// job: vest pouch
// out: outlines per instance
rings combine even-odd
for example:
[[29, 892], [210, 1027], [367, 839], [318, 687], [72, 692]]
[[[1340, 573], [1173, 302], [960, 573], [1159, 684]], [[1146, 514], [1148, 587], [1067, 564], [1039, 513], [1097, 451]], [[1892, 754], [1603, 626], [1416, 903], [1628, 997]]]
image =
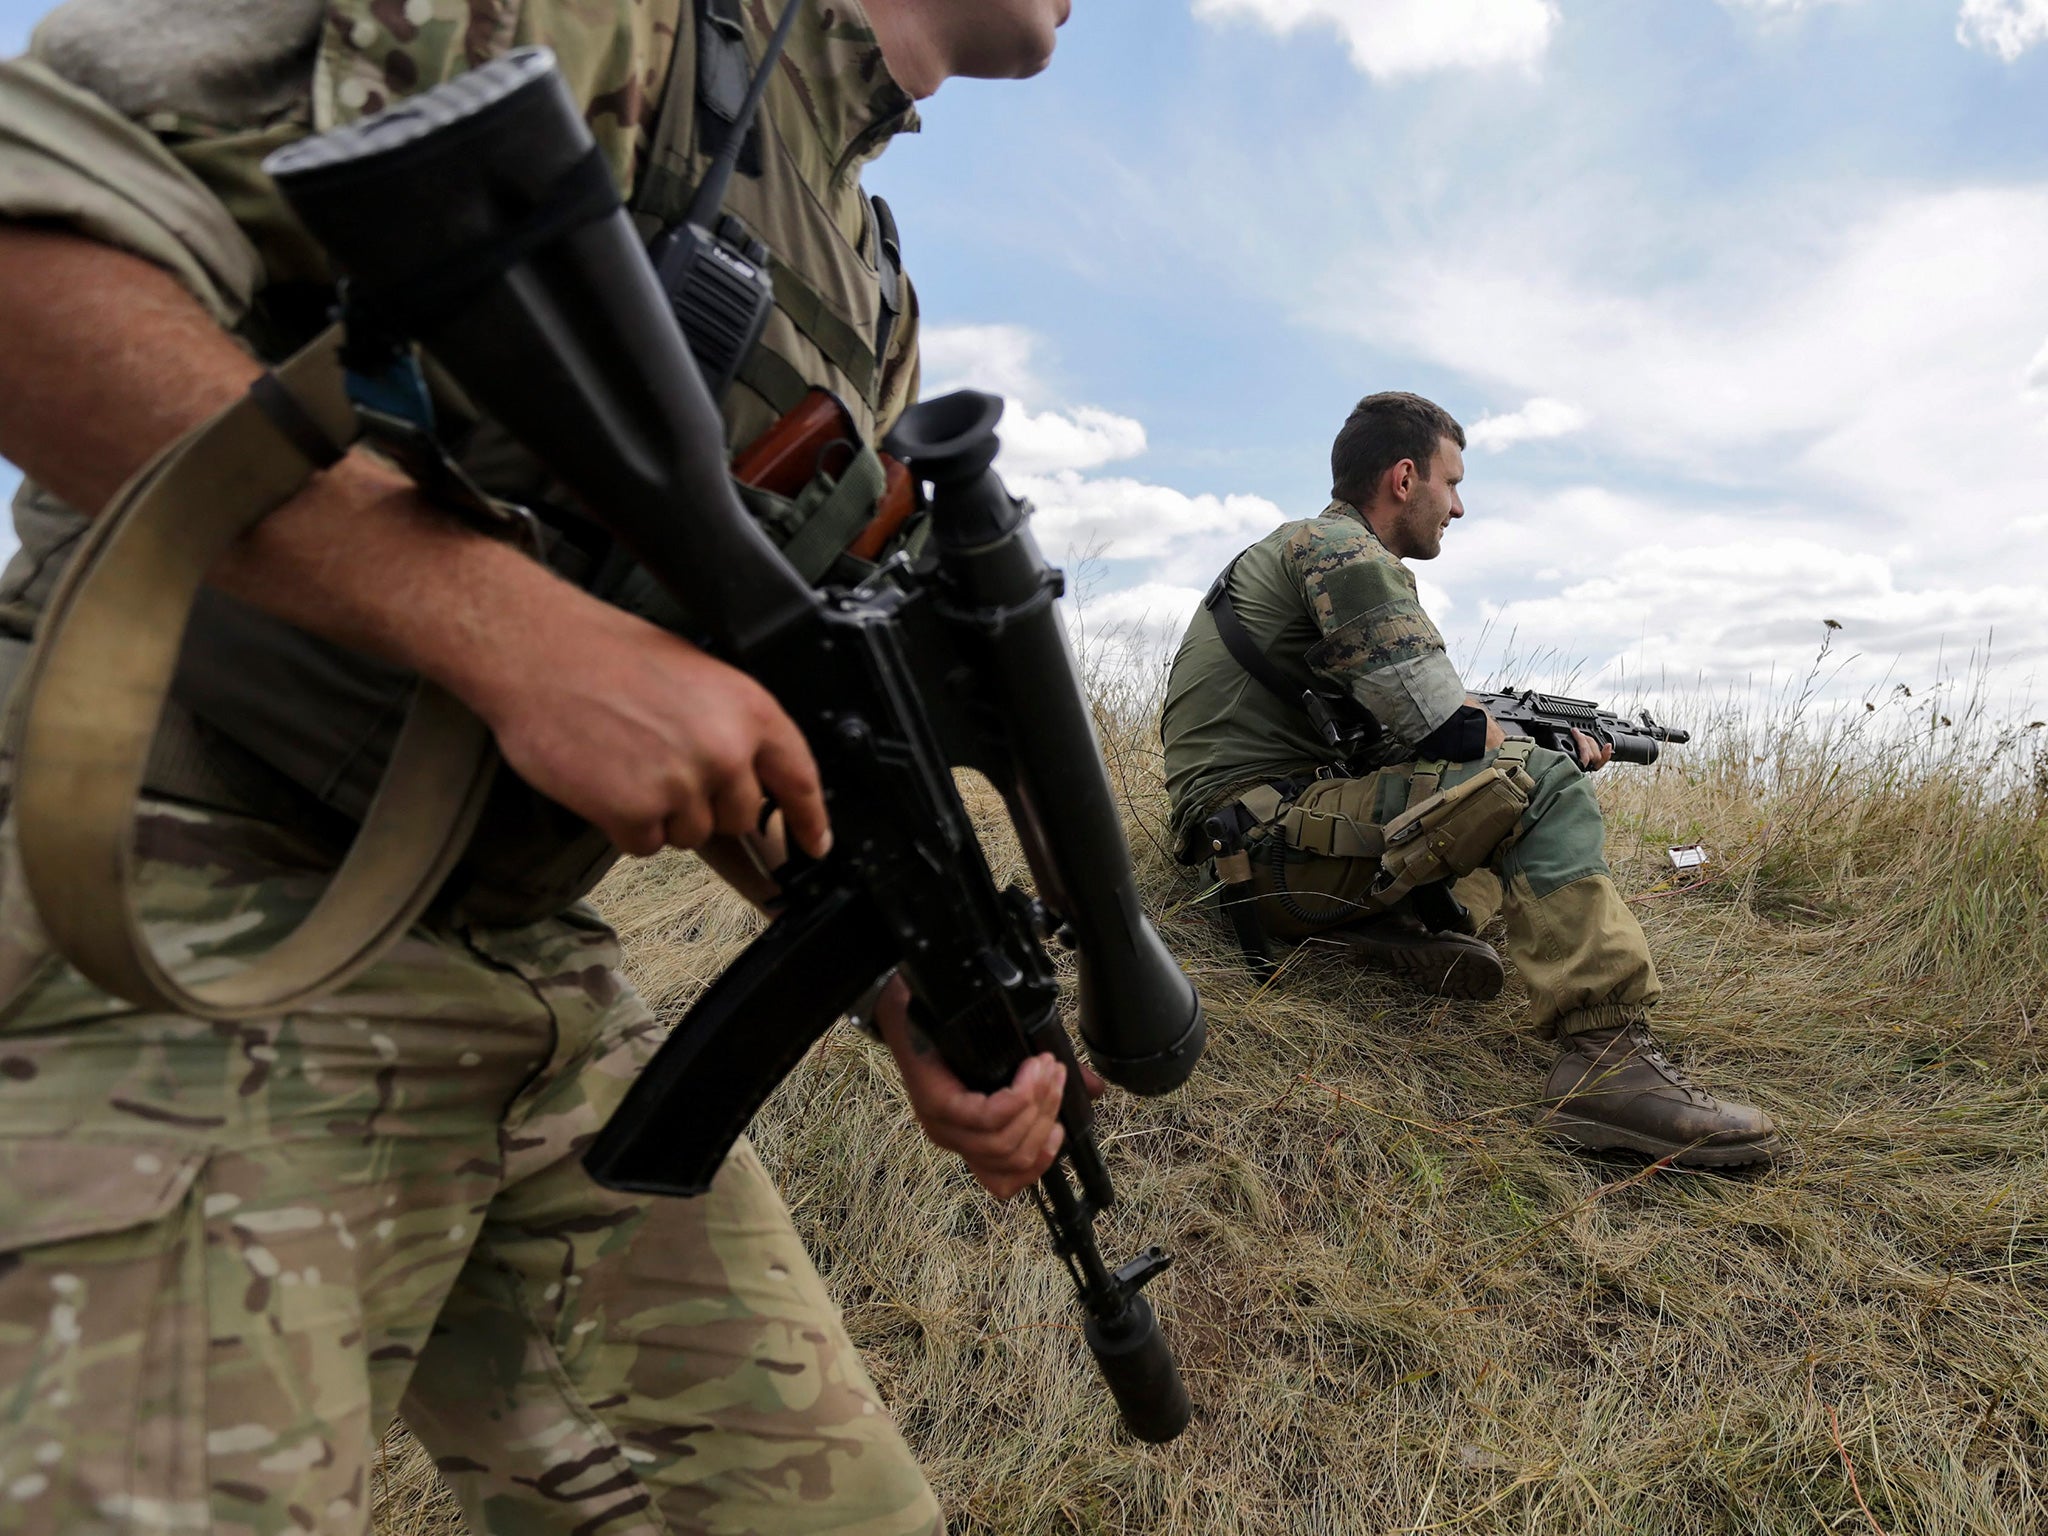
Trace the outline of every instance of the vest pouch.
[[1307, 796], [1284, 800], [1268, 785], [1247, 793], [1239, 802], [1258, 820], [1259, 827], [1253, 836], [1276, 835], [1287, 847], [1319, 857], [1350, 860], [1378, 858], [1384, 844], [1384, 833], [1374, 820], [1379, 788], [1375, 776], [1322, 780], [1315, 785], [1312, 803], [1303, 803]]
[[1278, 791], [1289, 786], [1256, 786], [1236, 803], [1251, 826], [1242, 834], [1255, 890], [1271, 900], [1258, 903], [1257, 921], [1268, 937], [1289, 940], [1378, 914], [1387, 905], [1368, 896], [1381, 847], [1381, 832], [1374, 819], [1379, 782], [1372, 777], [1320, 780], [1295, 797], [1283, 797]]

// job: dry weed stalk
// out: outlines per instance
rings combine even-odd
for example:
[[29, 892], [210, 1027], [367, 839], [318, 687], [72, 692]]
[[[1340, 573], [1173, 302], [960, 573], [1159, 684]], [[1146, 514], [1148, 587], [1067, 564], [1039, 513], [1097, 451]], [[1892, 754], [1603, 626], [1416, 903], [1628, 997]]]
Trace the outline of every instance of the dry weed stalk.
[[[1531, 1137], [1520, 1115], [1547, 1055], [1519, 1024], [1514, 991], [1494, 1005], [1439, 1004], [1340, 968], [1298, 964], [1256, 989], [1160, 847], [1163, 807], [1150, 692], [1129, 681], [1102, 689], [1099, 715], [1146, 891], [1212, 1010], [1212, 1055], [1189, 1089], [1160, 1101], [1109, 1100], [1104, 1129], [1123, 1200], [1108, 1246], [1164, 1235], [1179, 1259], [1156, 1290], [1199, 1411], [1187, 1436], [1166, 1449], [1126, 1441], [1073, 1333], [1070, 1295], [1029, 1207], [996, 1208], [909, 1126], [884, 1054], [836, 1031], [779, 1093], [754, 1133], [871, 1366], [963, 1532], [1456, 1533], [2038, 1533], [2048, 1527], [2048, 1119], [2039, 1028], [2048, 987], [2048, 820], [2035, 732], [1997, 733], [1981, 714], [1907, 733], [1791, 708], [1763, 718], [1725, 716], [1655, 770], [1602, 775], [1616, 876], [1646, 923], [1668, 986], [1661, 1028], [1708, 1079], [1763, 1101], [1802, 1144], [1797, 1165], [1745, 1180], [1582, 1159]], [[673, 1015], [744, 942], [754, 920], [687, 859], [623, 867], [602, 894], [655, 1006]], [[386, 1480], [387, 1532], [424, 1536], [420, 1461]], [[1712, 881], [1674, 889], [1662, 850], [1698, 840], [1716, 854]], [[1022, 878], [1014, 847], [994, 836], [1003, 874]], [[970, 791], [993, 826], [993, 795]]]

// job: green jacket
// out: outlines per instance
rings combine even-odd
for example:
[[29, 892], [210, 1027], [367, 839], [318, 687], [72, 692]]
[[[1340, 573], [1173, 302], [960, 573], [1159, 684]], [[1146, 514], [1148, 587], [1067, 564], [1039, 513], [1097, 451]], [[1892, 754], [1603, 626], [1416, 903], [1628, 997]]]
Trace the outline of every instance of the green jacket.
[[[1230, 575], [1230, 601], [1252, 639], [1284, 677], [1306, 691], [1314, 683], [1334, 684], [1375, 716], [1381, 727], [1380, 762], [1400, 762], [1462, 706], [1466, 693], [1435, 626], [1421, 608], [1413, 575], [1378, 539], [1355, 507], [1334, 500], [1318, 517], [1283, 524], [1240, 555]], [[1231, 657], [1206, 606], [1191, 621], [1172, 664], [1162, 722], [1167, 782], [1176, 839], [1183, 837], [1201, 818], [1255, 783], [1312, 773], [1336, 760], [1301, 706], [1276, 697]]]

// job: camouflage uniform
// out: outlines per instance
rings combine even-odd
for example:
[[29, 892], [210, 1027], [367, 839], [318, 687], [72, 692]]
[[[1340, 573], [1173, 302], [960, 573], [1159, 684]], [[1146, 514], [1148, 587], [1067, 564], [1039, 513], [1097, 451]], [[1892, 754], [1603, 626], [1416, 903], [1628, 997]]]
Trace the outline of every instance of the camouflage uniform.
[[[137, 1012], [93, 989], [49, 949], [21, 885], [10, 824], [0, 828], [0, 1462], [0, 1530], [31, 1532], [366, 1532], [372, 1448], [401, 1408], [481, 1532], [835, 1532], [903, 1536], [940, 1527], [936, 1501], [868, 1379], [767, 1175], [743, 1142], [703, 1200], [646, 1200], [597, 1188], [578, 1157], [657, 1044], [658, 1025], [621, 976], [615, 938], [586, 905], [513, 926], [449, 908], [335, 997], [288, 1016], [232, 1026]], [[315, 258], [250, 170], [260, 152], [528, 40], [553, 44], [624, 179], [676, 36], [674, 6], [371, 0], [308, 8], [296, 93], [256, 69], [213, 77], [278, 99], [225, 125], [199, 88], [174, 107], [128, 102], [173, 153], [47, 68], [0, 65], [0, 215], [53, 217], [160, 261], [260, 349], [266, 284], [318, 273]], [[138, 818], [137, 907], [159, 951], [188, 979], [233, 966], [298, 923], [332, 864], [327, 825], [152, 797]], [[840, 0], [799, 27], [769, 108], [775, 131], [866, 134], [813, 199], [841, 228], [864, 217], [854, 177], [883, 141], [867, 114], [906, 110], [857, 7]], [[28, 486], [23, 556], [6, 580], [7, 614], [32, 619], [79, 519]], [[883, 420], [915, 384], [908, 362], [874, 379], [867, 409]], [[208, 0], [156, 0], [164, 12], [204, 13]], [[748, 5], [756, 53], [767, 13]], [[804, 366], [803, 339], [788, 331], [783, 348]]]
[[[701, 1201], [642, 1200], [595, 1187], [577, 1158], [656, 1045], [657, 1025], [620, 977], [614, 936], [585, 908], [519, 931], [428, 924], [336, 997], [284, 1018], [231, 1026], [132, 1012], [101, 995], [48, 950], [25, 899], [9, 841], [0, 851], [0, 1165], [0, 1373], [10, 1400], [0, 1433], [0, 1527], [15, 1532], [368, 1530], [368, 1457], [401, 1403], [480, 1532], [927, 1532], [937, 1523], [932, 1497], [865, 1375], [762, 1167], [743, 1143]], [[303, 916], [325, 877], [318, 850], [267, 824], [159, 804], [139, 818], [144, 915], [183, 975], [198, 976], [273, 943]]]
[[[1289, 681], [1338, 685], [1381, 723], [1380, 768], [1362, 778], [1325, 778], [1303, 789], [1295, 805], [1377, 827], [1407, 806], [1417, 745], [1462, 706], [1466, 693], [1435, 626], [1421, 608], [1413, 575], [1377, 538], [1354, 507], [1337, 500], [1315, 519], [1285, 523], [1243, 554], [1231, 575], [1232, 604], [1253, 640]], [[1570, 759], [1538, 749], [1527, 762], [1537, 788], [1517, 829], [1488, 864], [1497, 885], [1482, 873], [1459, 884], [1458, 893], [1482, 920], [1499, 904], [1508, 926], [1506, 949], [1524, 980], [1537, 1029], [1567, 1034], [1638, 1017], [1661, 988], [1639, 925], [1617, 894], [1604, 861], [1604, 824], [1588, 784]], [[1162, 726], [1176, 837], [1185, 838], [1205, 817], [1259, 783], [1312, 777], [1331, 763], [1331, 751], [1302, 711], [1267, 690], [1230, 656], [1206, 607], [1193, 618], [1173, 663]], [[1378, 866], [1374, 859], [1326, 857], [1268, 838], [1254, 856], [1261, 926], [1276, 937], [1295, 939], [1353, 922]], [[1476, 761], [1446, 767], [1439, 787], [1451, 788], [1492, 764], [1490, 752]]]

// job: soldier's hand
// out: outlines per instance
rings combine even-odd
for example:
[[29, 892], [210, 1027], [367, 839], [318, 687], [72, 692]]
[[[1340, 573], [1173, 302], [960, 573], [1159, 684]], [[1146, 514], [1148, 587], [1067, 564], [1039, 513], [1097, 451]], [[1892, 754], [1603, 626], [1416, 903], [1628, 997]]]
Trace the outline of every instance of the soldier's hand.
[[565, 587], [563, 596], [532, 620], [532, 635], [510, 655], [496, 655], [459, 692], [489, 723], [510, 766], [532, 786], [594, 824], [625, 852], [647, 856], [666, 846], [695, 849], [714, 836], [752, 833], [770, 796], [781, 807], [790, 839], [815, 858], [830, 848], [830, 832], [817, 766], [800, 732], [772, 696], [752, 679], [657, 626]]
[[920, 1126], [933, 1143], [964, 1158], [975, 1179], [999, 1200], [1007, 1200], [1029, 1186], [1050, 1166], [1064, 1142], [1065, 1128], [1058, 1119], [1066, 1067], [1048, 1052], [1025, 1061], [1007, 1087], [993, 1094], [980, 1094], [966, 1087], [948, 1068], [932, 1043], [908, 1016], [908, 988], [894, 979], [878, 999], [874, 1019], [896, 1060]]
[[1611, 744], [1599, 743], [1585, 733], [1574, 729], [1571, 734], [1579, 766], [1586, 772], [1593, 772], [1603, 767], [1613, 759], [1613, 748]]

